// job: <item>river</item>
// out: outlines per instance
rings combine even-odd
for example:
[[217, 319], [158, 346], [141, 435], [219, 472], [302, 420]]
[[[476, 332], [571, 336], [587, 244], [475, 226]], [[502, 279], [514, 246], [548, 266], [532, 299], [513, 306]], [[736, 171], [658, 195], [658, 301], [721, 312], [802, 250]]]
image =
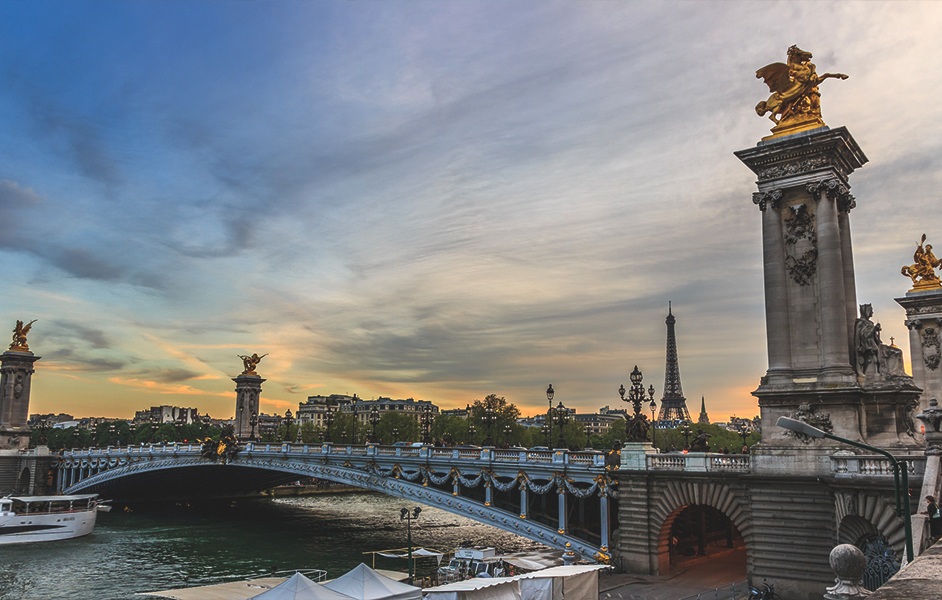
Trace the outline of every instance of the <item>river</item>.
[[[400, 509], [417, 504], [375, 493], [345, 493], [270, 500], [257, 500], [199, 506], [181, 505], [101, 513], [91, 536], [66, 541], [0, 546], [0, 600], [145, 600], [152, 597], [134, 595], [142, 592], [214, 583], [240, 576], [267, 573], [274, 564], [279, 569], [317, 568], [327, 571], [327, 578], [336, 578], [363, 561], [372, 566], [372, 558], [362, 552], [402, 548], [406, 546], [406, 524], [399, 519]], [[435, 508], [422, 506], [422, 513], [412, 529], [413, 545], [448, 551], [460, 544], [491, 545], [504, 552], [543, 548], [540, 544]], [[375, 568], [405, 570], [405, 560], [378, 557]]]

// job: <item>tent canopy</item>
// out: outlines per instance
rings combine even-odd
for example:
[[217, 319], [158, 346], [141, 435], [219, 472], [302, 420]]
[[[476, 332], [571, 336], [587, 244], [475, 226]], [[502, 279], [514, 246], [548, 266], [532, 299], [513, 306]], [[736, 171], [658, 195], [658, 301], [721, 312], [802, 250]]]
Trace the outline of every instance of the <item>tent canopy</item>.
[[555, 567], [518, 576], [522, 600], [598, 600], [598, 570], [609, 567], [605, 565], [573, 565]]
[[521, 600], [520, 587], [516, 578], [509, 577], [507, 578], [475, 578], [426, 589], [426, 600]]
[[252, 597], [252, 600], [353, 600], [348, 596], [329, 589], [306, 577], [300, 573], [295, 573], [292, 577], [271, 589]]
[[324, 587], [357, 600], [421, 600], [422, 594], [420, 588], [399, 582], [378, 573], [366, 565], [362, 563], [360, 565], [337, 579], [323, 584]]

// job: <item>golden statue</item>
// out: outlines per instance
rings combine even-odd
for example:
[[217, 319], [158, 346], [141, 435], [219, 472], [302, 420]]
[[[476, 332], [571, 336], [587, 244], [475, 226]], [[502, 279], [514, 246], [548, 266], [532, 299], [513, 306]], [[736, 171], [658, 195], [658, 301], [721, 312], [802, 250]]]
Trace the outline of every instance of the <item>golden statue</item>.
[[772, 128], [772, 135], [764, 138], [764, 140], [820, 127], [825, 125], [821, 117], [819, 84], [826, 79], [831, 78], [847, 79], [847, 75], [839, 73], [826, 73], [821, 76], [816, 75], [816, 66], [810, 62], [812, 54], [793, 45], [787, 50], [788, 60], [787, 64], [775, 63], [765, 66], [756, 72], [756, 78], [763, 78], [772, 93], [768, 100], [759, 102], [755, 108], [757, 114], [762, 117], [767, 113], [776, 126]]
[[263, 358], [269, 354], [265, 354], [261, 356], [254, 352], [252, 356], [239, 355], [239, 358], [243, 360], [245, 370], [240, 375], [257, 375], [255, 369]]
[[924, 244], [927, 236], [923, 234], [921, 240], [916, 249], [913, 256], [914, 264], [902, 267], [900, 274], [911, 277], [913, 284], [913, 291], [918, 290], [936, 288], [942, 287], [942, 283], [934, 271], [934, 269], [939, 267], [942, 262], [934, 256], [931, 245]]
[[30, 321], [28, 324], [24, 325], [23, 321], [17, 319], [16, 325], [13, 331], [13, 343], [10, 345], [9, 350], [23, 352], [31, 352], [27, 344], [27, 336], [32, 326], [37, 320]]

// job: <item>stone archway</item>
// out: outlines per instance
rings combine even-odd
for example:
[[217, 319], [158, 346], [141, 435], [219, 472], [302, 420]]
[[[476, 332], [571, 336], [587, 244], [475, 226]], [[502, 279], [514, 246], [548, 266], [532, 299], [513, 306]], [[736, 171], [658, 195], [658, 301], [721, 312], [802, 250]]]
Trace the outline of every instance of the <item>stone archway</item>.
[[[898, 556], [903, 556], [905, 543], [905, 530], [903, 521], [896, 516], [895, 507], [881, 494], [862, 492], [844, 492], [835, 494], [835, 506], [838, 525], [838, 535], [840, 543], [857, 544], [863, 535], [879, 534]], [[850, 539], [855, 535], [859, 536], [855, 539]], [[857, 517], [852, 520], [847, 517]]]
[[703, 481], [681, 481], [673, 480], [665, 482], [658, 490], [656, 503], [652, 510], [649, 533], [650, 546], [656, 549], [656, 562], [652, 566], [652, 574], [666, 574], [670, 568], [670, 536], [673, 523], [689, 506], [707, 506], [717, 510], [729, 519], [745, 543], [747, 558], [751, 550], [751, 525], [736, 493], [727, 484]]

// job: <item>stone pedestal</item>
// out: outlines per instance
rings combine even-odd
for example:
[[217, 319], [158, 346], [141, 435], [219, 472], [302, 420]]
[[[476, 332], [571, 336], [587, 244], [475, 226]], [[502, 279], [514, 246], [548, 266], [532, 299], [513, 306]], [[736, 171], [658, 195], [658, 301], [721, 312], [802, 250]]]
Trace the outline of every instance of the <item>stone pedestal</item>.
[[897, 369], [892, 375], [884, 368], [878, 375], [875, 362], [862, 369], [856, 357], [855, 324], [859, 323], [849, 214], [857, 202], [850, 192], [849, 175], [868, 161], [846, 128], [822, 128], [770, 140], [734, 154], [756, 174], [758, 190], [752, 197], [761, 212], [769, 369], [754, 394], [759, 399], [763, 445], [767, 448], [753, 465], [757, 472], [781, 471], [786, 464], [810, 475], [834, 445], [798, 438], [773, 425], [781, 415], [796, 418], [839, 436], [888, 449], [906, 451], [918, 448], [911, 416], [919, 391], [910, 378]]
[[620, 468], [623, 470], [632, 470], [643, 471], [647, 469], [646, 457], [649, 455], [656, 455], [657, 451], [650, 442], [625, 442], [621, 450], [621, 463]]
[[34, 372], [33, 364], [41, 358], [28, 351], [8, 351], [0, 355], [0, 448], [24, 448], [28, 446], [30, 429], [28, 425], [31, 376]]
[[[251, 418], [253, 414], [257, 415], [259, 411], [259, 401], [262, 383], [266, 380], [257, 375], [248, 375], [244, 374], [232, 379], [236, 384], [236, 399], [234, 425], [235, 436], [240, 441], [246, 441], [250, 439], [252, 431]], [[257, 436], [258, 432], [257, 424], [254, 430]]]
[[942, 305], [942, 288], [908, 292], [905, 297], [895, 299], [906, 311], [907, 318], [905, 322], [910, 332], [910, 350], [912, 362], [912, 375], [915, 384], [923, 390], [920, 400], [920, 409], [927, 409], [930, 398], [942, 398], [942, 367], [939, 362], [942, 357]]

